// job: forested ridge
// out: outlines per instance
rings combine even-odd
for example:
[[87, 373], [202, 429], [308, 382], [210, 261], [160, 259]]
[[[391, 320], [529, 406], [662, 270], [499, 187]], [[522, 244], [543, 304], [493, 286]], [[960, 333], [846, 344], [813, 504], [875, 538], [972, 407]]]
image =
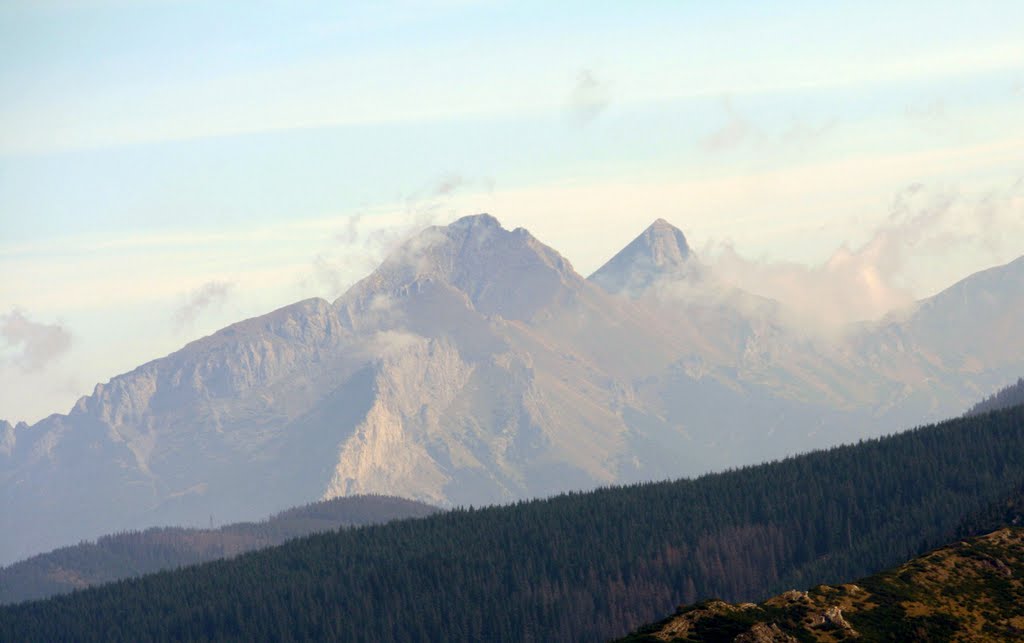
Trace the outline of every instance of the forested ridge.
[[343, 526], [358, 526], [388, 522], [396, 519], [425, 516], [435, 512], [437, 508], [420, 502], [382, 495], [360, 495], [313, 503], [283, 511], [263, 521], [236, 523], [213, 529], [165, 527], [106, 535], [93, 542], [86, 542], [38, 555], [0, 569], [0, 604], [45, 597], [124, 578], [215, 560], [274, 545], [312, 533], [335, 530]]
[[1024, 378], [1019, 378], [1015, 384], [1005, 387], [972, 407], [967, 413], [967, 415], [976, 415], [992, 411], [1011, 407], [1024, 404]]
[[840, 586], [819, 585], [806, 591], [790, 590], [757, 604], [729, 604], [714, 598], [680, 606], [672, 616], [642, 627], [622, 639], [620, 643], [656, 643], [663, 641], [718, 642], [772, 640], [828, 641], [857, 639], [890, 641], [979, 640], [1024, 640], [1024, 482], [1010, 495], [961, 520], [950, 543], [898, 566]]
[[733, 601], [759, 600], [789, 588], [840, 582], [892, 566], [953, 538], [966, 517], [989, 511], [1024, 482], [1024, 406], [945, 422], [888, 437], [695, 479], [605, 489], [500, 507], [458, 510], [420, 519], [313, 536], [233, 559], [121, 582], [57, 598], [0, 608], [0, 640], [304, 639], [375, 640], [600, 640], [620, 635], [672, 611], [677, 604], [714, 596]]

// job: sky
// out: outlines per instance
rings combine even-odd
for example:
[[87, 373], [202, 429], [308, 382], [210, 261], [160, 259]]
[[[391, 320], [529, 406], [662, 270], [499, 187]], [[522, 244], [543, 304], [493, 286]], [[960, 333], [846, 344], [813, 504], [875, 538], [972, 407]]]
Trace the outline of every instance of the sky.
[[223, 3], [182, 0], [7, 0], [0, 3], [0, 419], [33, 421], [70, 407], [100, 383], [231, 323], [313, 296], [332, 300], [372, 269], [400, 239], [425, 226], [488, 211], [509, 228], [525, 227], [588, 275], [660, 216], [682, 229], [699, 258], [736, 284], [788, 303], [801, 315], [831, 325], [875, 317], [941, 290], [969, 274], [1024, 255], [1024, 2], [782, 2], [763, 7], [747, 2], [477, 2], [466, 0]]

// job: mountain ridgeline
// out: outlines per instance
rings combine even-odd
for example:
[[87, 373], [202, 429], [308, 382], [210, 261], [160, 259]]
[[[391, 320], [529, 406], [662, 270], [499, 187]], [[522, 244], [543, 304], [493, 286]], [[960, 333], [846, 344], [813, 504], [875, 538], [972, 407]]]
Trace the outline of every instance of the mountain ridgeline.
[[437, 511], [436, 507], [400, 498], [381, 496], [354, 496], [314, 503], [282, 512], [261, 522], [231, 524], [216, 529], [152, 528], [144, 531], [116, 534], [39, 555], [0, 569], [0, 604], [43, 598], [121, 579], [234, 556], [245, 552], [280, 544], [288, 540], [313, 533], [336, 530], [340, 528], [385, 523], [393, 520], [426, 516]]
[[1024, 407], [1014, 407], [774, 462], [693, 479], [610, 488], [499, 507], [454, 510], [420, 519], [316, 535], [231, 559], [120, 582], [50, 599], [0, 608], [0, 640], [161, 640], [170, 639], [381, 640], [594, 641], [622, 635], [671, 611], [677, 604], [715, 596], [734, 601], [759, 600], [785, 590], [841, 582], [886, 568], [955, 538], [966, 525], [985, 525], [1014, 507], [1005, 502], [1024, 491]]
[[833, 343], [803, 335], [785, 322], [778, 303], [722, 286], [674, 227], [660, 219], [588, 279], [577, 273], [565, 258], [521, 228], [509, 230], [487, 214], [428, 228], [400, 245], [376, 270], [333, 301], [310, 299], [237, 323], [100, 385], [65, 415], [53, 415], [33, 425], [0, 423], [0, 523], [19, 527], [0, 531], [0, 564], [104, 534], [159, 525], [203, 525], [211, 514], [226, 522], [252, 520], [312, 500], [371, 493], [402, 496], [444, 507], [508, 502], [578, 489], [696, 475], [868, 437], [962, 413], [968, 405], [1019, 377], [1024, 359], [1024, 336], [1017, 330], [1024, 315], [1024, 259], [974, 275], [899, 316], [855, 326]]

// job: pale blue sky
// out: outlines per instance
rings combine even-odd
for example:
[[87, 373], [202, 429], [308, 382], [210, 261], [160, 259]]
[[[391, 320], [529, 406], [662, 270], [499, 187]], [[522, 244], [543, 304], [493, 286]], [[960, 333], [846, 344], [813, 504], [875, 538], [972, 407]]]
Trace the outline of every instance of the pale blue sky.
[[740, 284], [786, 300], [795, 274], [809, 293], [839, 282], [865, 295], [839, 317], [872, 316], [911, 297], [927, 296], [965, 274], [1024, 255], [1024, 4], [1017, 2], [789, 2], [766, 6], [735, 2], [498, 2], [248, 3], [36, 0], [0, 3], [0, 370], [0, 418], [32, 420], [67, 408], [95, 384], [238, 319], [313, 295], [332, 299], [375, 264], [395, 239], [422, 225], [486, 209], [510, 227], [525, 226], [588, 274], [658, 216], [681, 226], [700, 254]]

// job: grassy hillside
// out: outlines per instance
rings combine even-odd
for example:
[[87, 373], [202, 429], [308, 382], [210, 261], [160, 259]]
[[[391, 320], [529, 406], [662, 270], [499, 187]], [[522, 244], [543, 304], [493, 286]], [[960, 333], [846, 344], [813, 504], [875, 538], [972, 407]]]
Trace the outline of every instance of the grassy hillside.
[[810, 641], [831, 642], [858, 639], [873, 641], [1001, 641], [1024, 640], [1024, 527], [1007, 527], [986, 535], [939, 548], [897, 567], [850, 584], [817, 587], [805, 592], [792, 590], [757, 604], [729, 604], [715, 599], [682, 608], [671, 617], [622, 639], [624, 643], [768, 641]]
[[890, 566], [952, 539], [962, 520], [1005, 498], [1024, 481], [1024, 408], [1018, 407], [763, 465], [689, 480], [607, 489], [503, 507], [457, 510], [420, 519], [308, 537], [274, 548], [179, 571], [161, 573], [64, 596], [0, 609], [0, 639], [50, 640], [275, 639], [400, 640], [599, 640], [621, 635], [704, 595], [732, 600], [760, 600], [786, 589], [856, 578]]
[[139, 532], [120, 533], [35, 556], [0, 569], [0, 603], [11, 603], [50, 596], [134, 576], [230, 557], [245, 552], [280, 544], [296, 537], [346, 527], [385, 523], [396, 519], [426, 516], [439, 510], [423, 503], [389, 496], [356, 496], [314, 503], [284, 511], [264, 521], [231, 524], [217, 529], [155, 528]]

